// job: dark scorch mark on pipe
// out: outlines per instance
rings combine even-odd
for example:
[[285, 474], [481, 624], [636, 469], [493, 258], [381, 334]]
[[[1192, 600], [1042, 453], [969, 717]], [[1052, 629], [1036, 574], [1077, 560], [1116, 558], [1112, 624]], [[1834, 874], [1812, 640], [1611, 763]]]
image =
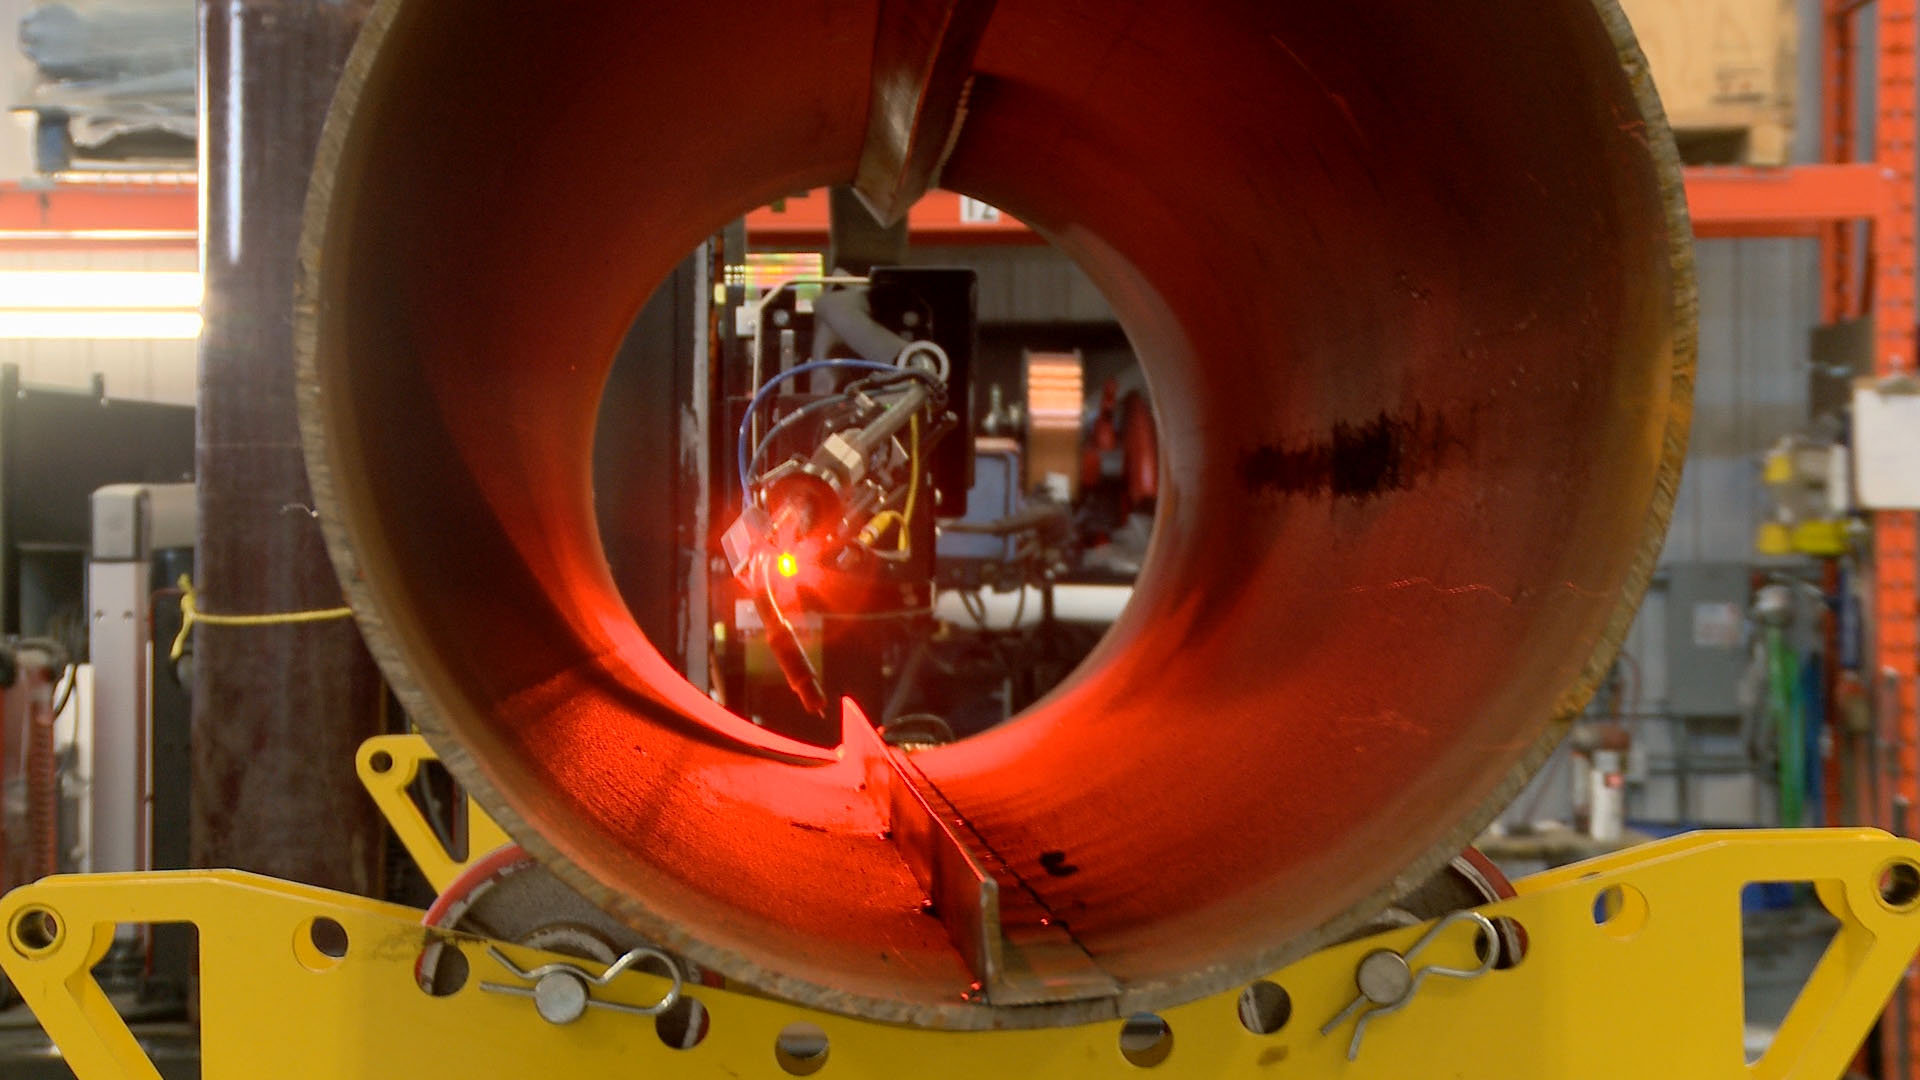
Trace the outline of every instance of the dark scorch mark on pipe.
[[1384, 411], [1366, 423], [1336, 423], [1329, 438], [1291, 443], [1275, 443], [1243, 452], [1238, 469], [1245, 485], [1257, 493], [1288, 495], [1330, 495], [1363, 501], [1387, 492], [1404, 490], [1437, 471], [1448, 448], [1459, 443], [1449, 435], [1445, 421], [1418, 408], [1407, 414], [1393, 417]]

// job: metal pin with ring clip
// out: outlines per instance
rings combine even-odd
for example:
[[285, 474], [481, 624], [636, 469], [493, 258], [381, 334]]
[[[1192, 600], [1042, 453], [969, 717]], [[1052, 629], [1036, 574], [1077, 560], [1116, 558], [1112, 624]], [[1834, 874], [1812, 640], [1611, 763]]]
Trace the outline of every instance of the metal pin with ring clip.
[[[1403, 954], [1387, 949], [1374, 950], [1361, 959], [1354, 977], [1359, 994], [1320, 1030], [1325, 1037], [1369, 1004], [1373, 1005], [1358, 1017], [1346, 1056], [1350, 1062], [1357, 1059], [1365, 1029], [1372, 1019], [1405, 1009], [1424, 980], [1431, 976], [1459, 979], [1476, 979], [1490, 972], [1499, 960], [1501, 949], [1499, 932], [1491, 920], [1476, 912], [1461, 910], [1438, 921]], [[1482, 963], [1475, 969], [1452, 968], [1435, 965], [1414, 969], [1411, 962], [1448, 928], [1462, 922], [1474, 924], [1485, 944]]]
[[[630, 950], [597, 975], [573, 964], [561, 962], [551, 963], [529, 970], [521, 969], [496, 948], [489, 946], [488, 953], [495, 962], [530, 985], [518, 986], [489, 982], [479, 984], [482, 991], [531, 998], [539, 1015], [551, 1024], [564, 1025], [578, 1021], [589, 1007], [640, 1016], [656, 1016], [667, 1011], [679, 1000], [683, 987], [683, 977], [676, 960], [660, 950], [643, 947]], [[670, 983], [668, 990], [654, 1004], [644, 1007], [596, 999], [592, 992], [595, 987], [603, 987], [642, 960], [656, 959], [665, 967]]]

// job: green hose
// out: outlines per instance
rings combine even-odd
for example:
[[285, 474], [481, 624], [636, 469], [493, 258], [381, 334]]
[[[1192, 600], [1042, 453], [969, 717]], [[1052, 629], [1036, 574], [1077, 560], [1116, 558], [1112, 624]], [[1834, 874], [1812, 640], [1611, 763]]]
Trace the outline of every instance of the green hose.
[[1780, 627], [1769, 627], [1766, 632], [1768, 679], [1768, 709], [1773, 721], [1777, 750], [1780, 823], [1785, 827], [1799, 827], [1804, 824], [1806, 763], [1805, 758], [1805, 724], [1797, 664]]

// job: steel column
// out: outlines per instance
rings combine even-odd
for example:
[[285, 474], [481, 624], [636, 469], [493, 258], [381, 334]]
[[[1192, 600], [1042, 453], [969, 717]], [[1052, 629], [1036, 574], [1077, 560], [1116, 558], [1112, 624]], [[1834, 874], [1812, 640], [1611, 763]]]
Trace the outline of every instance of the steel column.
[[[200, 493], [199, 586], [204, 611], [251, 615], [337, 607], [342, 597], [315, 520], [298, 436], [293, 364], [292, 315], [298, 242], [308, 176], [339, 70], [368, 4], [281, 0], [205, 0], [201, 5], [205, 330], [202, 337], [198, 459]], [[200, 627], [195, 642], [193, 855], [196, 865], [238, 868], [365, 894], [380, 886], [384, 834], [379, 818], [360, 791], [352, 766], [355, 747], [380, 730], [381, 682], [352, 624], [336, 622], [300, 626]]]

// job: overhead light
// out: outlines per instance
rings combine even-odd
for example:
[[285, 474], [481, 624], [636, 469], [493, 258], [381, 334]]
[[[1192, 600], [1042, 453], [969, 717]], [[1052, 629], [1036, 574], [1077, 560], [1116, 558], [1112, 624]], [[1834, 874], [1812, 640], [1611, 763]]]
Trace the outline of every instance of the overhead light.
[[41, 243], [62, 242], [107, 243], [191, 246], [197, 239], [197, 230], [157, 228], [106, 229], [80, 228], [76, 229], [0, 229], [0, 243]]
[[197, 311], [140, 311], [0, 310], [0, 339], [139, 340], [192, 340], [200, 335], [203, 320]]
[[0, 311], [38, 311], [47, 309], [123, 311], [133, 309], [198, 310], [204, 293], [201, 275], [192, 271], [0, 271]]
[[135, 340], [190, 340], [198, 337], [203, 326], [199, 309], [204, 291], [201, 276], [194, 271], [143, 271], [89, 270], [81, 271], [0, 271], [0, 339]]

